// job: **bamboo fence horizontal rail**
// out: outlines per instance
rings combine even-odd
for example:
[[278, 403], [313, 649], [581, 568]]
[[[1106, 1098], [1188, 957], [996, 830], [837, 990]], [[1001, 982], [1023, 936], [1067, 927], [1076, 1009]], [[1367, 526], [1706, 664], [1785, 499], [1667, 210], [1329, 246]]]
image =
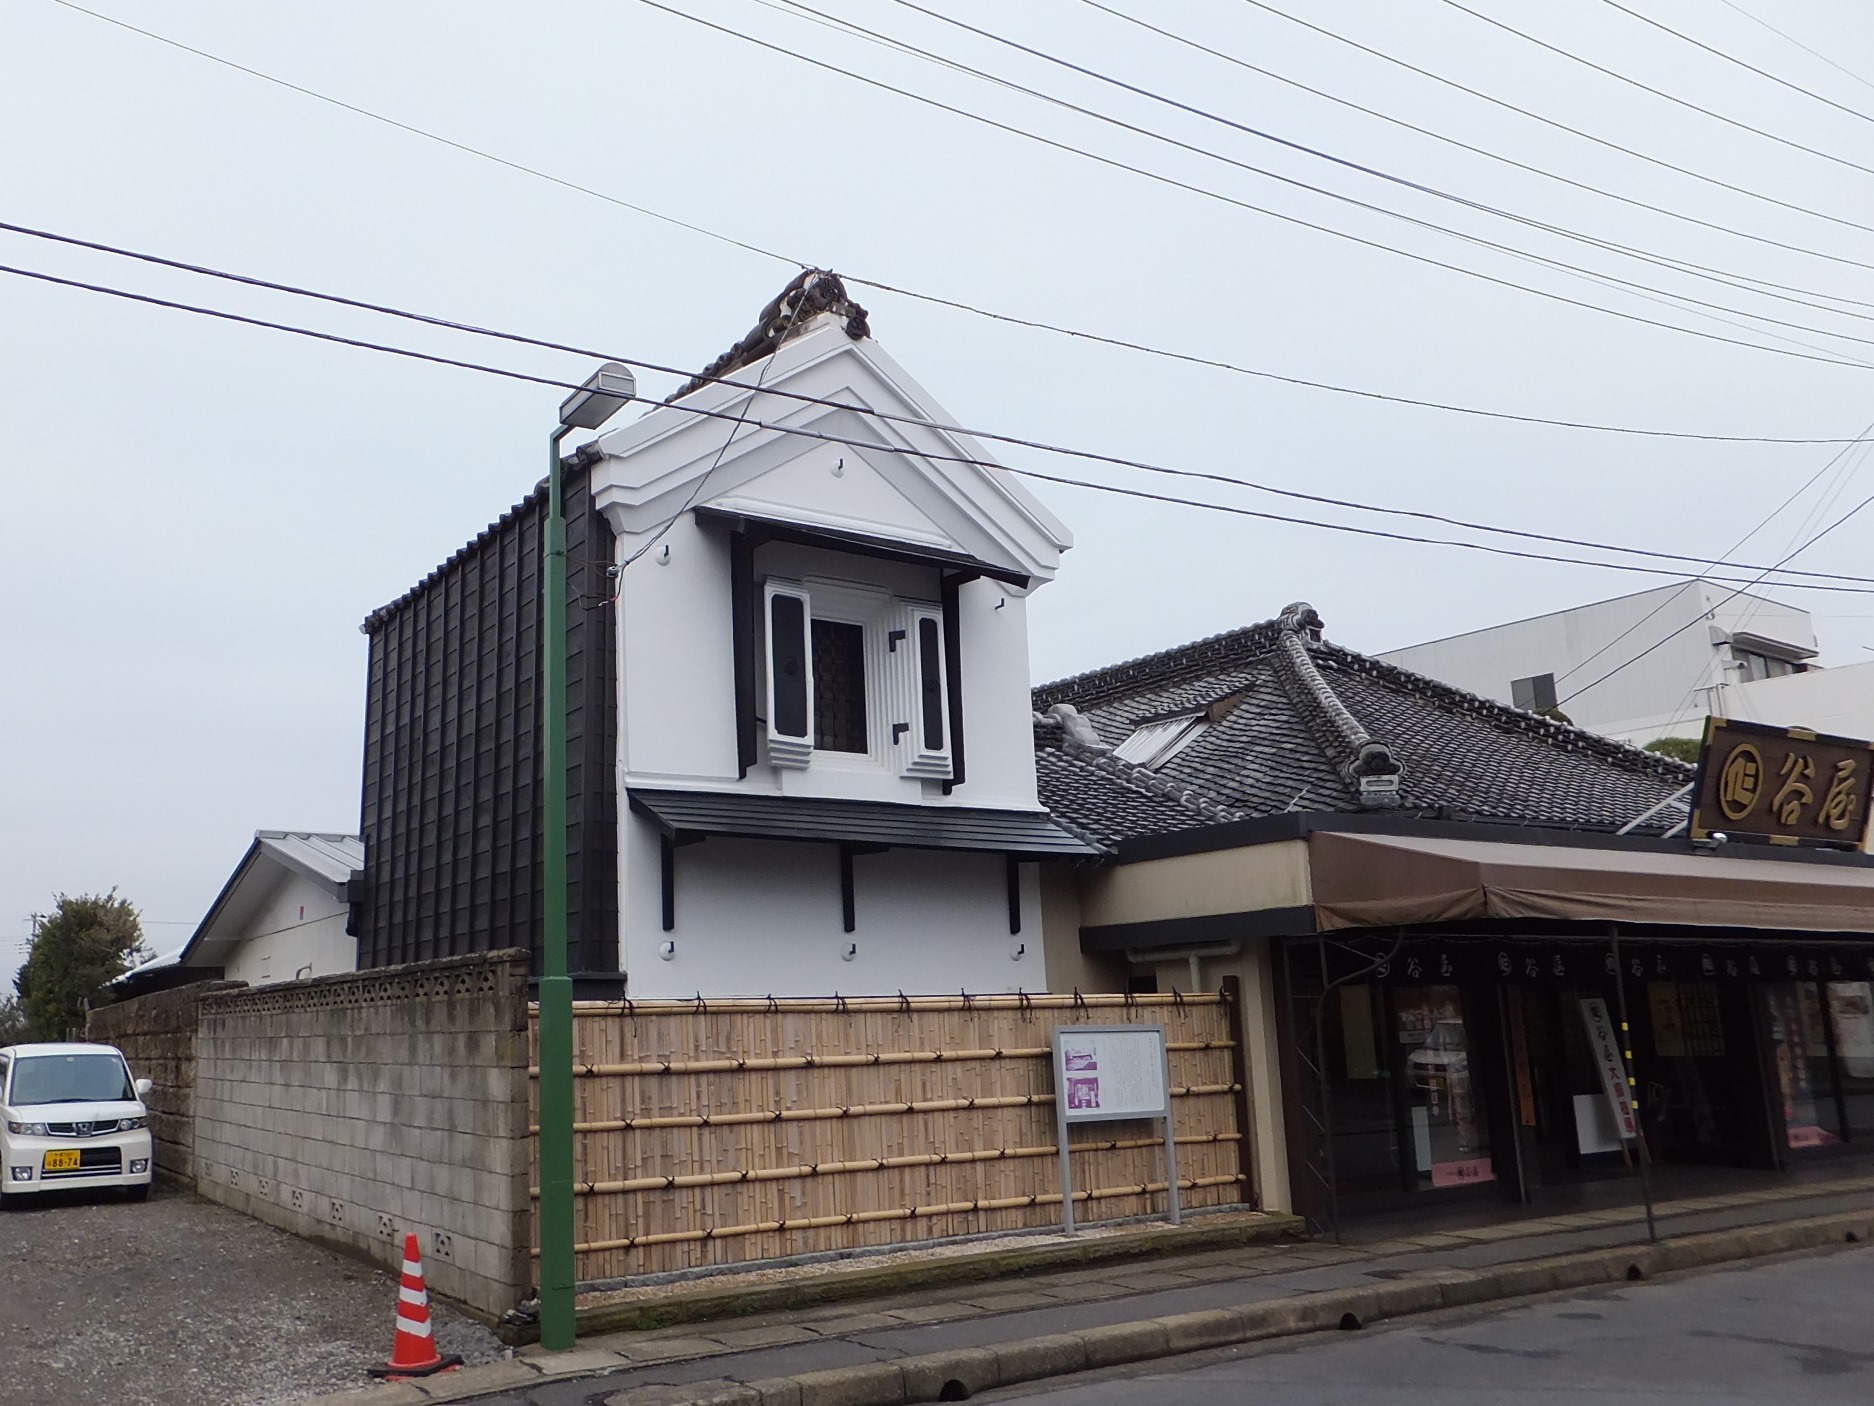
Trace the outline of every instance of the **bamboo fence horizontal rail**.
[[[1025, 1158], [1059, 1156], [1057, 1145], [900, 1155], [773, 1168], [749, 1168], [735, 1171], [643, 1177], [620, 1181], [575, 1183], [575, 1195], [611, 1195], [752, 1182], [791, 1180], [817, 1176], [846, 1175], [884, 1170]], [[1163, 1147], [1162, 1137], [1070, 1144], [1073, 1152], [1099, 1153]], [[1241, 1141], [1241, 1134], [1235, 1131], [1179, 1136], [1174, 1141], [1181, 1147]], [[538, 1199], [539, 1187], [531, 1187], [530, 1196]]]
[[1173, 993], [1157, 994], [961, 994], [953, 996], [892, 996], [809, 998], [750, 998], [641, 1001], [576, 1001], [573, 1006], [575, 1016], [627, 1015], [634, 1016], [747, 1013], [764, 1014], [830, 1014], [995, 1011], [1037, 1011], [1181, 1008], [1222, 1004], [1222, 992]]
[[[1049, 1046], [928, 1051], [878, 1051], [871, 1053], [785, 1056], [737, 1057], [687, 1061], [655, 1060], [626, 1063], [574, 1063], [574, 1077], [622, 1077], [757, 1072], [823, 1068], [857, 1068], [1046, 1058], [1052, 1053]], [[1235, 1049], [1235, 1041], [1214, 1041], [1167, 1041], [1166, 1050], [1172, 1053]], [[529, 1065], [529, 1076], [538, 1078], [538, 1065]]]
[[[846, 1119], [891, 1115], [1051, 1105], [1055, 1099], [1052, 1093], [1023, 1095], [970, 1097], [952, 1099], [879, 1103], [808, 1109], [780, 1109], [738, 1113], [669, 1115], [577, 1122], [573, 1126], [575, 1134], [671, 1128], [696, 1128]], [[1235, 1083], [1172, 1085], [1169, 1092], [1176, 1098], [1216, 1096], [1239, 1093], [1243, 1086]], [[530, 1124], [530, 1134], [539, 1133], [538, 1124]]]
[[[1059, 1204], [1064, 1197], [1058, 1192], [948, 1203], [935, 1206], [882, 1209], [733, 1226], [653, 1234], [575, 1244], [575, 1252], [581, 1254], [630, 1249], [661, 1244], [704, 1241], [759, 1234], [809, 1230], [893, 1220], [928, 1218]], [[1119, 1197], [1151, 1196], [1167, 1191], [1167, 1182], [1159, 1181], [1074, 1192], [1076, 1203]], [[1180, 1191], [1247, 1182], [1247, 1175], [1240, 1173], [1177, 1180]]]

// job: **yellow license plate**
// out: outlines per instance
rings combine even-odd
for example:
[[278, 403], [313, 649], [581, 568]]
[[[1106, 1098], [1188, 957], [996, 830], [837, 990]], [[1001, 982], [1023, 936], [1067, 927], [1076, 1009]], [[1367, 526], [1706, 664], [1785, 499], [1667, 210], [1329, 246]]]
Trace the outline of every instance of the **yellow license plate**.
[[54, 1150], [45, 1152], [43, 1170], [49, 1172], [78, 1170], [81, 1162], [81, 1152], [75, 1148], [66, 1150]]

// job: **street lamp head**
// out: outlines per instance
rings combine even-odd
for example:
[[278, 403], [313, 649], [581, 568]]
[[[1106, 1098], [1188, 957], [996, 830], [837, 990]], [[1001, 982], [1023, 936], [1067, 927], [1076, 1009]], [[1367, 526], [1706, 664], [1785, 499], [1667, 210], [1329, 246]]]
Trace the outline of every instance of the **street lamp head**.
[[608, 362], [592, 374], [561, 404], [559, 421], [562, 428], [592, 430], [599, 428], [635, 396], [635, 377], [629, 368], [617, 362]]

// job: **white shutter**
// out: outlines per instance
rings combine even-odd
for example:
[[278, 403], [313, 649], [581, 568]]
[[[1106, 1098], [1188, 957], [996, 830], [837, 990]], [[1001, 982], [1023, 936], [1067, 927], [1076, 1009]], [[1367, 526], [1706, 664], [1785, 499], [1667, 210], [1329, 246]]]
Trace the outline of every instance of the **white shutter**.
[[928, 779], [947, 779], [952, 775], [949, 696], [949, 666], [944, 650], [942, 611], [935, 606], [909, 605], [902, 610], [903, 637], [894, 640], [893, 668], [895, 716], [893, 731], [897, 767], [904, 776]]
[[805, 768], [812, 759], [814, 738], [811, 600], [807, 590], [793, 583], [771, 580], [765, 584], [763, 622], [766, 641], [767, 703], [767, 738], [770, 763], [778, 767]]

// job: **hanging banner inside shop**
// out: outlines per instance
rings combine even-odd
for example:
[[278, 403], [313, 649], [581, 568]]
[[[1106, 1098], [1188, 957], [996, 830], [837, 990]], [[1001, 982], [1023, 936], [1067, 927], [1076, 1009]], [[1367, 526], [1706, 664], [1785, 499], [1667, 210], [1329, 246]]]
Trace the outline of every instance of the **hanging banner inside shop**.
[[1874, 786], [1874, 742], [1815, 734], [1805, 729], [1773, 727], [1723, 718], [1709, 718], [1695, 788], [1690, 834], [1699, 840], [1721, 832], [1731, 839], [1753, 839], [1782, 844], [1859, 848], [1868, 824], [1870, 788]]
[[[1559, 943], [1541, 938], [1431, 937], [1406, 943], [1396, 951], [1380, 941], [1354, 942], [1338, 938], [1327, 943], [1330, 977], [1400, 985], [1489, 982], [1529, 985], [1591, 986], [1614, 976], [1613, 956], [1604, 940]], [[1699, 942], [1622, 941], [1622, 968], [1629, 979], [1653, 981], [1707, 981], [1874, 980], [1874, 950], [1860, 940], [1784, 941], [1768, 936], [1756, 940]], [[1312, 962], [1315, 939], [1302, 939], [1307, 951]], [[1374, 963], [1390, 950], [1390, 960]]]
[[1585, 998], [1579, 1001], [1589, 1042], [1607, 1101], [1622, 1141], [1632, 1142], [1637, 1139], [1637, 1128], [1618, 1033], [1609, 1018], [1605, 1001], [1599, 998]]

